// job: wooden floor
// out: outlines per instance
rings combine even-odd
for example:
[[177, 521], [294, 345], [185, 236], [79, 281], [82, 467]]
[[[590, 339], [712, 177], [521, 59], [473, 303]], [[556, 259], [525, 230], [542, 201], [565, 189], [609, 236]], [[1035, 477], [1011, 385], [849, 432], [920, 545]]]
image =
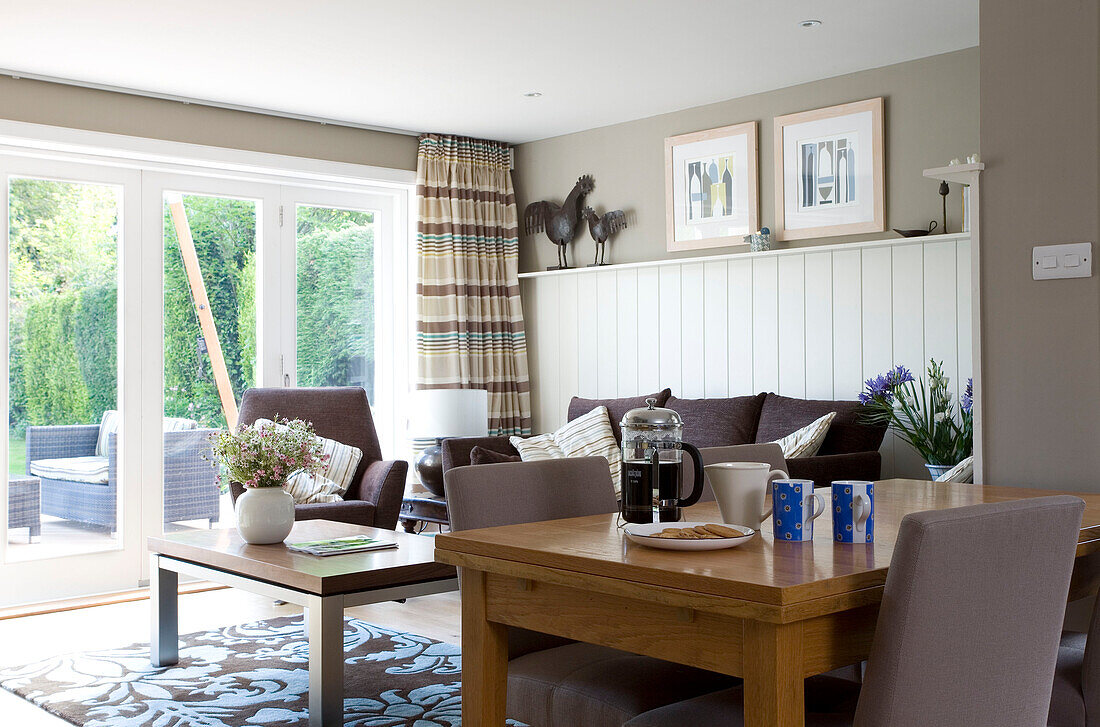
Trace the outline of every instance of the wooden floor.
[[[149, 640], [150, 601], [144, 600], [4, 620], [0, 620], [0, 666], [17, 665], [62, 653], [123, 646]], [[460, 598], [456, 592], [410, 599], [404, 604], [390, 602], [347, 609], [346, 614], [385, 627], [403, 630], [450, 643], [460, 643]], [[181, 595], [179, 601], [179, 626], [181, 634], [260, 619], [301, 613], [301, 608], [291, 605], [277, 606], [269, 599], [234, 589], [219, 590]], [[21, 727], [59, 727], [67, 723], [0, 689], [0, 725], [17, 725]]]

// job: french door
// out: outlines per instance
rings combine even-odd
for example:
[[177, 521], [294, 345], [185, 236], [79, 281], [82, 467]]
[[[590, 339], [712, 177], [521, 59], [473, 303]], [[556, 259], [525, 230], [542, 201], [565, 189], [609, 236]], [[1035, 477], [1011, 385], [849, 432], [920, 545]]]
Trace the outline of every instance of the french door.
[[225, 427], [244, 390], [253, 386], [363, 386], [368, 392], [385, 454], [399, 457], [405, 425], [402, 402], [409, 385], [411, 268], [408, 241], [408, 188], [367, 188], [356, 185], [289, 185], [270, 178], [250, 179], [143, 171], [0, 155], [3, 205], [3, 257], [10, 302], [4, 312], [6, 374], [0, 389], [10, 433], [0, 446], [9, 468], [0, 504], [0, 566], [0, 606], [133, 588], [148, 577], [144, 545], [147, 536], [196, 528], [233, 527], [231, 502], [218, 488], [206, 446], [211, 431]]

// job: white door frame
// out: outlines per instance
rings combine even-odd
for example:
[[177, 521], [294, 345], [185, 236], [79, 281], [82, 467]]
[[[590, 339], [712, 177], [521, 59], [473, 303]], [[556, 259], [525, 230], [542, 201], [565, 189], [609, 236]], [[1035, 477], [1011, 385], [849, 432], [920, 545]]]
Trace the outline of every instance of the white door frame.
[[[122, 211], [119, 228], [117, 327], [117, 406], [122, 415], [118, 455], [118, 528], [116, 545], [107, 550], [7, 562], [7, 486], [0, 488], [0, 571], [5, 587], [0, 592], [0, 605], [120, 590], [133, 587], [138, 578], [145, 540], [141, 537], [141, 499], [132, 495], [140, 490], [141, 373], [143, 349], [141, 338], [142, 309], [140, 276], [129, 273], [141, 268], [141, 197], [140, 172], [57, 160], [27, 159], [0, 156], [0, 275], [7, 282], [9, 259], [8, 177], [23, 176], [118, 186], [122, 191]], [[9, 400], [9, 306], [5, 303], [0, 319], [3, 333], [0, 348], [3, 364], [0, 380], [0, 411], [7, 412]], [[0, 437], [0, 458], [6, 473], [8, 466], [8, 436]]]

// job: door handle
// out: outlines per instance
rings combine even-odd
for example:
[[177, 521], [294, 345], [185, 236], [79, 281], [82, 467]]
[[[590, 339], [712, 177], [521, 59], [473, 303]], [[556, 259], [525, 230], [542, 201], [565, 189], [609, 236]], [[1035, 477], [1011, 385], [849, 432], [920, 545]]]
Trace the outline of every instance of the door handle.
[[289, 373], [285, 373], [287, 374], [284, 374], [284, 387], [290, 388], [290, 378]]

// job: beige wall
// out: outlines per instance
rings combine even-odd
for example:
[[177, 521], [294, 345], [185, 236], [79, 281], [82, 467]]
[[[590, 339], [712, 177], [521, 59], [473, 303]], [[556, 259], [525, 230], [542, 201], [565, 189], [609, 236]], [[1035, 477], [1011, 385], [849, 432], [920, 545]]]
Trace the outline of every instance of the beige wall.
[[[608, 247], [608, 262], [617, 263], [739, 251], [745, 246], [672, 254], [665, 251], [665, 193], [663, 139], [668, 136], [753, 120], [759, 121], [761, 221], [774, 228], [773, 118], [780, 115], [878, 96], [885, 96], [887, 206], [886, 227], [921, 227], [943, 215], [937, 182], [922, 178], [922, 170], [978, 150], [979, 49], [971, 49], [740, 98], [705, 106], [517, 146], [515, 180], [520, 209], [530, 201], [545, 199], [562, 200], [582, 173], [594, 174], [597, 189], [588, 198], [597, 210], [622, 208], [635, 213], [632, 227], [620, 233]], [[556, 249], [543, 234], [521, 238], [521, 270], [529, 271], [556, 264]], [[589, 262], [594, 246], [585, 228], [569, 250], [582, 263]], [[957, 187], [949, 200], [949, 226], [958, 231], [961, 203]], [[830, 239], [836, 241], [884, 237], [880, 234]]]
[[30, 80], [0, 76], [0, 119], [19, 121], [245, 150], [411, 170], [416, 166], [417, 140], [415, 136], [372, 131], [216, 108]]
[[981, 3], [981, 149], [987, 168], [982, 177], [982, 307], [986, 477], [988, 482], [1100, 491], [1100, 278], [1048, 281], [1033, 281], [1029, 271], [1033, 244], [1092, 241], [1096, 255], [1100, 238], [1100, 128], [1098, 124], [1100, 5], [1096, 0], [1064, 0], [1040, 3], [1023, 0], [986, 0]]

